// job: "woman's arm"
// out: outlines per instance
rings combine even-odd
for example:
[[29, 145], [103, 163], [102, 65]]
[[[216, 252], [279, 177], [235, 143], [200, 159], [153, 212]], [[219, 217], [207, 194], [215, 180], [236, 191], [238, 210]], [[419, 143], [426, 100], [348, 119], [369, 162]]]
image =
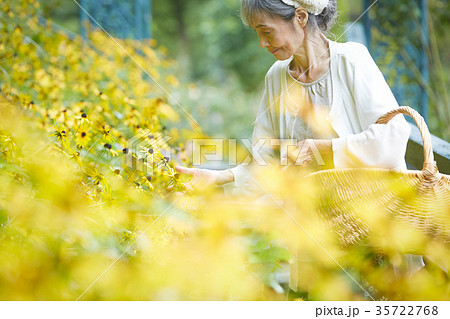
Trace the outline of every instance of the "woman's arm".
[[393, 109], [397, 108], [398, 104], [384, 77], [367, 50], [363, 45], [358, 45], [357, 56], [354, 61], [352, 82], [349, 86], [353, 101], [356, 109], [342, 116], [356, 116], [363, 131], [359, 133], [351, 134], [347, 136], [332, 139], [333, 160], [336, 168], [361, 167], [375, 167], [393, 169], [406, 169], [404, 158], [411, 128], [402, 115], [395, 116], [388, 124], [374, 124], [378, 118]]
[[270, 98], [270, 86], [269, 82], [272, 73], [269, 71], [265, 79], [265, 89], [260, 104], [254, 125], [252, 137], [252, 154], [253, 160], [249, 163], [245, 163], [230, 169], [234, 176], [235, 188], [239, 189], [247, 193], [256, 193], [260, 191], [259, 187], [254, 182], [251, 172], [252, 166], [258, 165], [265, 166], [278, 161], [279, 163], [279, 159], [275, 150], [276, 146], [271, 145], [271, 140], [275, 138], [278, 135], [275, 131], [274, 122], [273, 118], [277, 112], [275, 111], [276, 107], [272, 102]]
[[217, 185], [221, 185], [235, 181], [234, 180], [234, 175], [229, 169], [225, 170], [214, 170], [194, 168], [189, 168], [181, 166], [174, 167], [178, 173], [185, 174], [189, 175], [193, 177], [194, 181], [197, 181], [204, 186]]
[[300, 141], [295, 149], [282, 156], [284, 157], [288, 157], [288, 161], [296, 165], [307, 166], [314, 166], [321, 170], [324, 169], [330, 169], [334, 168], [333, 158], [332, 141], [331, 139], [305, 139], [307, 140]]
[[[234, 187], [245, 193], [252, 193], [257, 192], [256, 186], [252, 179], [249, 165], [256, 165], [260, 164], [265, 165], [275, 160], [276, 156], [274, 149], [270, 145], [270, 139], [275, 136], [273, 125], [272, 116], [267, 91], [267, 77], [265, 90], [259, 108], [257, 119], [255, 123], [252, 138], [252, 146], [253, 144], [252, 154], [256, 154], [258, 164], [253, 160], [251, 164], [246, 163], [237, 166], [231, 169], [223, 170], [213, 170], [193, 168], [188, 168], [181, 166], [175, 168], [180, 173], [190, 175], [201, 184], [206, 185], [220, 185], [232, 182], [236, 183]], [[259, 144], [264, 141], [264, 145]], [[262, 159], [263, 163], [258, 159]]]

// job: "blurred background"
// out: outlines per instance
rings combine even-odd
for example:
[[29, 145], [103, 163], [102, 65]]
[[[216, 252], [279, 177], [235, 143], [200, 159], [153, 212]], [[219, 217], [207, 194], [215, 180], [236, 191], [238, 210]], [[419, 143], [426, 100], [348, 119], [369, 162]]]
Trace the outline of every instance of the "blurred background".
[[[104, 0], [79, 0], [80, 4], [109, 32], [117, 37], [138, 39], [151, 38], [176, 62], [177, 91], [170, 93], [193, 113], [205, 133], [216, 137], [243, 138], [251, 136], [253, 122], [262, 92], [265, 74], [275, 60], [266, 50], [260, 48], [256, 32], [242, 24], [239, 16], [240, 0], [211, 1], [207, 0], [128, 0], [124, 1]], [[362, 0], [338, 0], [339, 18], [328, 37], [340, 41], [356, 41], [364, 43], [370, 50], [393, 90], [400, 104], [413, 106], [425, 117], [431, 133], [447, 141], [450, 139], [450, 116], [448, 94], [450, 52], [446, 48], [450, 47], [450, 38], [446, 36], [450, 22], [450, 13], [447, 0], [381, 0], [368, 10], [368, 14], [360, 15], [376, 1]], [[40, 0], [43, 18], [50, 19], [67, 31], [85, 36], [89, 29], [86, 24], [90, 19], [73, 0]]]

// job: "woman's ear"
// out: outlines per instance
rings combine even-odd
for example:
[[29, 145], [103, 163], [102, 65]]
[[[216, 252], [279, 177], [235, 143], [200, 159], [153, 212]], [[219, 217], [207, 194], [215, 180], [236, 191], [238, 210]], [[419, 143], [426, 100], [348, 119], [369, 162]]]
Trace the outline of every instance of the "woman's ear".
[[307, 24], [309, 16], [307, 11], [303, 6], [302, 8], [301, 6], [297, 8], [295, 12], [295, 20], [299, 22], [300, 26], [303, 28], [305, 28]]

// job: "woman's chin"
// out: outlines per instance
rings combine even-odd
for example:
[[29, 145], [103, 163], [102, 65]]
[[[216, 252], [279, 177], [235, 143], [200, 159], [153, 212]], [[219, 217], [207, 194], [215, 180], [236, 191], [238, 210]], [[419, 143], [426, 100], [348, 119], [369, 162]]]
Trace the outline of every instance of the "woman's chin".
[[286, 52], [280, 49], [275, 50], [277, 51], [272, 52], [272, 55], [276, 58], [274, 59], [281, 60], [286, 60], [290, 58], [291, 56], [287, 54], [286, 53]]
[[273, 56], [277, 59], [275, 60], [279, 60], [281, 61], [289, 59], [292, 56], [288, 56], [285, 54], [276, 54]]

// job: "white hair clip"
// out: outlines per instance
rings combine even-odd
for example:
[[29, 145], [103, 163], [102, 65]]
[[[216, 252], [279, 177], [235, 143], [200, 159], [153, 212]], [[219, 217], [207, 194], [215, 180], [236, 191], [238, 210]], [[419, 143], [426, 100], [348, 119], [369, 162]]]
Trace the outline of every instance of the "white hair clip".
[[319, 15], [325, 8], [328, 4], [329, 0], [281, 0], [282, 2], [295, 8], [297, 8], [301, 6], [305, 8], [309, 13], [315, 15]]

